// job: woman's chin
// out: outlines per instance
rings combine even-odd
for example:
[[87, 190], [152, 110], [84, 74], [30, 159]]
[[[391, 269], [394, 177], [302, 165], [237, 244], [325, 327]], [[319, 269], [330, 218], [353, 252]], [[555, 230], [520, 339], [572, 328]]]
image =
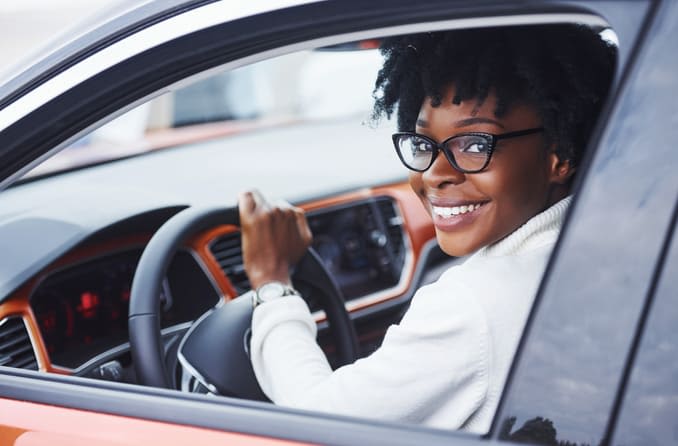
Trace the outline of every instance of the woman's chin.
[[459, 236], [461, 235], [452, 236], [448, 233], [441, 232], [436, 230], [437, 241], [442, 251], [446, 253], [447, 255], [455, 257], [462, 257], [471, 254], [484, 246], [478, 243], [474, 243], [467, 237]]

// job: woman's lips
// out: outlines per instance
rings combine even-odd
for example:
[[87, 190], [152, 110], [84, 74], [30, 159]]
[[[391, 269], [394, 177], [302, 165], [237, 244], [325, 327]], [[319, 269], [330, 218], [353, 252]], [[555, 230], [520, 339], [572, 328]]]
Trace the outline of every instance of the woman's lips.
[[480, 214], [484, 211], [484, 207], [488, 202], [466, 202], [462, 204], [446, 204], [436, 201], [435, 204], [432, 200], [430, 206], [433, 222], [436, 228], [442, 231], [453, 231], [465, 226], [473, 224]]

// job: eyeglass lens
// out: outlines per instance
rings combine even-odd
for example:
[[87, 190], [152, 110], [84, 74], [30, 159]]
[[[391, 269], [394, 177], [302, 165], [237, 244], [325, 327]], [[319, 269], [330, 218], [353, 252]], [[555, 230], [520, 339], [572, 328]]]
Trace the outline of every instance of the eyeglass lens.
[[[489, 155], [491, 141], [481, 135], [462, 135], [448, 139], [444, 144], [445, 155], [454, 166], [463, 171], [476, 171], [483, 168]], [[417, 135], [401, 135], [397, 138], [396, 145], [400, 156], [406, 167], [419, 171], [423, 171], [429, 168], [432, 163], [434, 155], [437, 149], [433, 142]]]

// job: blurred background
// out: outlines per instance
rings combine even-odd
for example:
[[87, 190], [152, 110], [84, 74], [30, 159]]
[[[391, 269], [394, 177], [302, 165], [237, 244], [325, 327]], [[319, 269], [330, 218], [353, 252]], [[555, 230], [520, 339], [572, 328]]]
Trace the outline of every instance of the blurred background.
[[[32, 170], [25, 178], [100, 163], [156, 150], [189, 145], [212, 140], [218, 141], [266, 129], [271, 136], [265, 145], [275, 146], [283, 129], [303, 127], [305, 134], [296, 136], [294, 146], [302, 150], [303, 143], [314, 146], [331, 134], [333, 140], [344, 141], [346, 135], [359, 132], [361, 142], [374, 138], [373, 145], [389, 140], [390, 126], [384, 125], [380, 133], [372, 130], [368, 124], [373, 100], [372, 91], [376, 74], [381, 64], [381, 58], [376, 49], [380, 42], [367, 40], [316, 50], [299, 51], [231, 70], [200, 75], [164, 89], [164, 94], [157, 95], [74, 141], [71, 145]], [[29, 67], [36, 58], [50, 53], [101, 22], [150, 0], [0, 0], [0, 55], [4, 63], [0, 66], [0, 84]], [[347, 150], [344, 143], [336, 150], [343, 153]], [[399, 171], [400, 167], [394, 160], [393, 167]]]
[[0, 79], [16, 64], [35, 53], [52, 39], [63, 34], [70, 28], [92, 15], [99, 13], [119, 0], [0, 0], [0, 55], [2, 62], [0, 69]]

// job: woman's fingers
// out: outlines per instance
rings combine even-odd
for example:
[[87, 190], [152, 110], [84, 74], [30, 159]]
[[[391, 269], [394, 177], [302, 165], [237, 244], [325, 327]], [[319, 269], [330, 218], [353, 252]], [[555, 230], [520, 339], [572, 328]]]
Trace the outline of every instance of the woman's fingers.
[[241, 218], [244, 216], [248, 218], [251, 214], [263, 212], [271, 208], [270, 206], [265, 198], [257, 189], [241, 192], [238, 201]]
[[264, 212], [270, 210], [271, 206], [266, 199], [261, 193], [258, 189], [253, 189], [251, 192], [251, 196], [255, 204], [255, 211], [260, 212]]
[[311, 245], [313, 238], [305, 213], [303, 209], [294, 207], [294, 212], [297, 223], [297, 227], [299, 228], [300, 236], [304, 244], [304, 248], [307, 249]]
[[296, 263], [305, 252], [312, 240], [311, 232], [302, 209], [294, 207], [285, 201], [279, 201], [272, 205], [257, 189], [240, 194], [239, 201], [244, 265], [251, 283], [255, 288], [268, 281], [277, 280], [289, 283], [289, 272], [290, 266]]

